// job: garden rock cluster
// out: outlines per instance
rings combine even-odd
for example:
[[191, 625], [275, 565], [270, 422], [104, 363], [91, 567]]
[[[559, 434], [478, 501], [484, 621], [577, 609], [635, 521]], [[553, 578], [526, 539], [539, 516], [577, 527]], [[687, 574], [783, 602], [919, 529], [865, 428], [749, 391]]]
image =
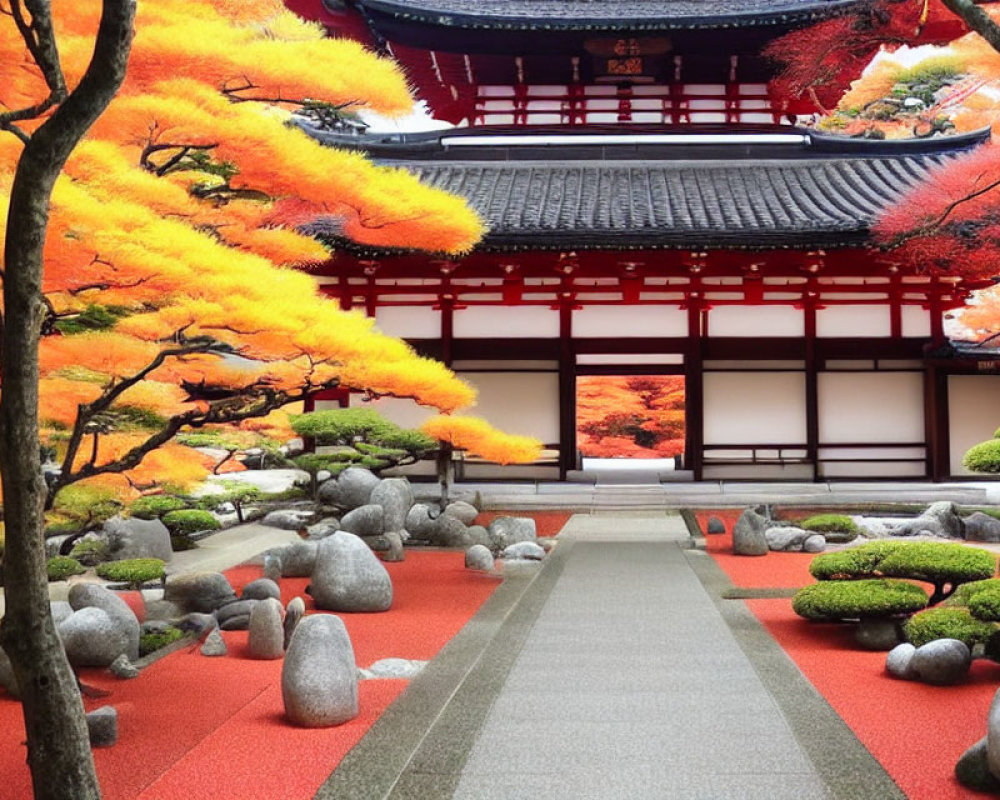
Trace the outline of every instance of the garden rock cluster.
[[965, 643], [957, 639], [944, 638], [933, 640], [917, 648], [911, 643], [900, 643], [888, 653], [885, 670], [895, 677], [906, 680], [915, 680], [934, 685], [949, 685], [960, 682], [968, 673], [972, 660], [971, 651]]
[[69, 602], [72, 612], [59, 623], [57, 629], [64, 646], [68, 660], [74, 667], [89, 666], [107, 667], [124, 654], [130, 661], [138, 660], [140, 624], [132, 609], [115, 593], [97, 584], [79, 583], [71, 587], [69, 594]]

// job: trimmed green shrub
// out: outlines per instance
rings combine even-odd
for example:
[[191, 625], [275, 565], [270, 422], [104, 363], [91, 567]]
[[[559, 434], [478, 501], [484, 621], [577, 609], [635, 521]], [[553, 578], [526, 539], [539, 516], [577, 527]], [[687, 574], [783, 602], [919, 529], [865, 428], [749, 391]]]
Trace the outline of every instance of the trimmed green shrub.
[[979, 592], [994, 587], [1000, 590], [1000, 578], [990, 578], [982, 580], [959, 584], [954, 593], [941, 605], [948, 606], [968, 607], [972, 597]]
[[991, 439], [973, 446], [964, 454], [962, 463], [965, 468], [975, 472], [990, 473], [1000, 473], [1000, 439]]
[[833, 621], [859, 619], [870, 617], [885, 617], [909, 614], [926, 607], [928, 600], [926, 592], [918, 586], [905, 581], [880, 579], [849, 581], [827, 581], [804, 587], [792, 598], [792, 606], [795, 613], [807, 619], [818, 621]]
[[932, 605], [949, 596], [959, 584], [989, 578], [996, 573], [996, 556], [984, 550], [953, 543], [933, 542], [917, 542], [880, 540], [845, 550], [817, 556], [810, 565], [810, 573], [820, 581], [878, 578], [902, 578], [923, 581], [934, 584], [934, 593], [929, 601]]
[[197, 532], [209, 530], [217, 530], [222, 526], [209, 511], [198, 509], [184, 509], [167, 512], [161, 519], [172, 534], [190, 535]]
[[141, 658], [176, 641], [184, 636], [184, 632], [176, 627], [168, 626], [161, 632], [140, 634], [139, 652]]
[[997, 630], [997, 625], [974, 618], [968, 609], [959, 607], [938, 607], [926, 609], [915, 614], [904, 624], [904, 632], [908, 641], [918, 647], [936, 639], [953, 638], [964, 642], [970, 649], [977, 644], [985, 644]]
[[52, 582], [65, 580], [70, 576], [80, 574], [85, 572], [85, 568], [75, 559], [68, 556], [55, 556], [47, 560], [47, 566], [48, 580]]
[[858, 534], [858, 527], [851, 517], [843, 514], [820, 514], [809, 517], [797, 523], [799, 528], [819, 533], [840, 532]]
[[971, 614], [978, 619], [990, 621], [1000, 621], [1000, 585], [992, 585], [981, 589], [975, 593], [969, 598], [968, 607]]
[[132, 517], [148, 520], [159, 518], [170, 512], [185, 509], [187, 504], [180, 498], [169, 495], [151, 495], [138, 499], [129, 506], [128, 511]]
[[74, 530], [79, 530], [91, 525], [103, 522], [120, 512], [122, 503], [113, 490], [104, 487], [76, 484], [63, 487], [56, 495], [53, 505], [53, 512], [63, 519], [58, 521], [75, 521], [80, 522]]
[[107, 561], [110, 557], [109, 545], [102, 539], [83, 539], [76, 542], [68, 555], [77, 560], [82, 564], [89, 567], [93, 567], [102, 562]]
[[260, 499], [262, 494], [259, 488], [249, 484], [236, 481], [228, 481], [224, 483], [225, 491], [221, 493], [209, 495], [201, 499], [198, 504], [201, 509], [210, 510], [226, 503], [231, 503], [236, 511], [238, 523], [244, 523], [243, 504]]
[[149, 581], [160, 580], [164, 577], [164, 563], [161, 559], [153, 558], [138, 558], [103, 563], [96, 566], [96, 574], [106, 580], [128, 584], [133, 587], [138, 587]]

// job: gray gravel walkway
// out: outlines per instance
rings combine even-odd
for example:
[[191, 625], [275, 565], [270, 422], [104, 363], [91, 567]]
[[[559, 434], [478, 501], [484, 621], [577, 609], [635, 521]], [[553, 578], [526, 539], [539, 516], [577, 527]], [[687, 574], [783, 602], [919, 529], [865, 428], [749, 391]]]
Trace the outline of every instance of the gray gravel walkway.
[[515, 571], [471, 623], [451, 642], [351, 752], [317, 794], [315, 800], [395, 798], [430, 800], [615, 800], [619, 798], [683, 800], [820, 800], [894, 800], [904, 795], [740, 601], [721, 599], [728, 580], [705, 552], [691, 548], [689, 532], [676, 512], [648, 512], [613, 515], [575, 515], [560, 534], [559, 542], [537, 574]]

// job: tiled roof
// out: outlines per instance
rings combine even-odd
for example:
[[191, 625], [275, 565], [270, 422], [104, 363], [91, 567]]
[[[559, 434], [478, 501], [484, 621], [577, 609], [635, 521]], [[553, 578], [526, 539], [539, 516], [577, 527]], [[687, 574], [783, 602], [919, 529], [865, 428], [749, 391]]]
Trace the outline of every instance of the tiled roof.
[[358, 4], [370, 11], [432, 25], [462, 28], [498, 28], [528, 30], [560, 29], [581, 30], [659, 30], [768, 25], [810, 21], [841, 13], [860, 4], [858, 0], [357, 0]]
[[649, 162], [443, 162], [402, 164], [425, 183], [465, 197], [487, 223], [489, 230], [484, 246], [505, 248], [513, 245], [599, 247], [709, 247], [754, 248], [851, 245], [863, 241], [876, 215], [949, 157], [933, 154], [898, 158], [843, 158], [759, 161], [750, 160]]

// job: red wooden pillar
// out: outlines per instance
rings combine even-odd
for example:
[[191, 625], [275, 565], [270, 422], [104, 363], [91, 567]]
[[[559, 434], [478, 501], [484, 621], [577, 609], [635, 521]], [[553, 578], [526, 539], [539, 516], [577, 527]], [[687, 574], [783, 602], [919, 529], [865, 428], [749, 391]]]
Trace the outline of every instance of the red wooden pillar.
[[688, 299], [688, 340], [685, 356], [685, 412], [686, 422], [685, 467], [693, 472], [695, 482], [703, 479], [703, 453], [704, 409], [702, 315], [705, 308], [699, 281], [694, 281]]
[[[805, 344], [805, 397], [807, 458], [813, 469], [812, 481], [818, 479], [819, 465], [819, 417], [818, 394], [818, 369], [816, 349], [817, 320], [816, 311], [816, 291], [807, 288], [803, 309]], [[815, 283], [811, 280], [808, 285]]]
[[576, 454], [576, 374], [575, 351], [572, 339], [572, 324], [573, 298], [571, 293], [565, 291], [560, 298], [559, 311], [559, 327], [560, 335], [558, 363], [559, 375], [559, 400], [560, 404], [559, 417], [559, 466], [560, 480], [566, 480], [567, 472], [578, 468]]

